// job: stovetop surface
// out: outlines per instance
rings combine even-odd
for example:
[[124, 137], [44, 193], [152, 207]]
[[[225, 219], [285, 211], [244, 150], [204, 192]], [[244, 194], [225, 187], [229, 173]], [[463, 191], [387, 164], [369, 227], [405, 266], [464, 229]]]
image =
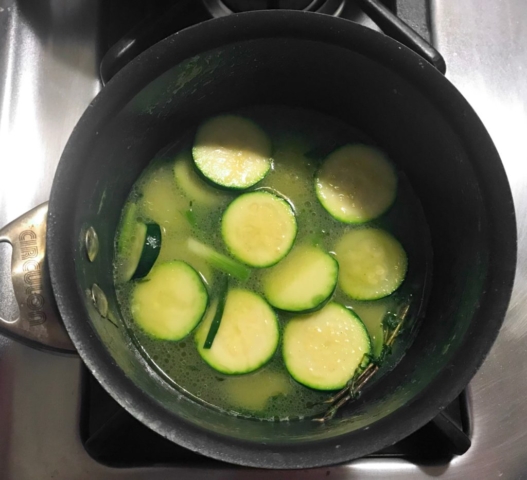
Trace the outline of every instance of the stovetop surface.
[[[83, 372], [82, 400], [80, 414], [80, 435], [81, 441], [89, 455], [98, 462], [114, 467], [138, 467], [159, 464], [174, 466], [221, 466], [221, 462], [208, 458], [177, 445], [154, 432], [137, 420], [117, 403], [100, 385], [86, 368]], [[467, 448], [464, 442], [450, 431], [439, 428], [436, 422], [430, 422], [412, 434], [400, 441], [368, 456], [377, 459], [399, 458], [418, 463], [435, 464], [449, 464], [458, 448]], [[464, 392], [442, 412], [447, 416], [448, 422], [467, 436], [471, 429], [468, 395]]]
[[[524, 424], [527, 414], [527, 353], [522, 344], [527, 333], [525, 263], [522, 247], [527, 241], [522, 233], [527, 225], [524, 191], [527, 178], [523, 138], [527, 125], [527, 91], [523, 69], [527, 67], [527, 7], [522, 0], [505, 0], [481, 8], [479, 0], [459, 0], [452, 2], [432, 1], [428, 2], [399, 2], [399, 13], [425, 37], [430, 36], [447, 61], [449, 77], [474, 107], [489, 130], [500, 152], [512, 186], [518, 217], [520, 251], [516, 283], [505, 325], [490, 355], [469, 387], [473, 446], [464, 456], [411, 460], [396, 455], [376, 456], [335, 467], [295, 472], [269, 472], [239, 468], [219, 463], [195, 460], [167, 466], [157, 466], [139, 462], [140, 466], [116, 468], [117, 463], [97, 461], [84, 449], [81, 416], [82, 365], [77, 357], [63, 357], [33, 350], [0, 337], [0, 479], [154, 479], [172, 476], [188, 479], [246, 479], [335, 478], [343, 480], [355, 478], [421, 478], [429, 476], [448, 478], [527, 478], [527, 447]], [[27, 0], [0, 0], [0, 225], [5, 224], [48, 198], [54, 171], [62, 150], [74, 125], [99, 88], [98, 69], [101, 53], [140, 17], [148, 13], [138, 4], [120, 16], [122, 2], [113, 2], [113, 8], [94, 1], [71, 1], [31, 2]], [[16, 316], [16, 305], [10, 294], [9, 271], [10, 250], [0, 244], [0, 316], [10, 318]], [[363, 22], [372, 26], [359, 12], [354, 12]], [[427, 29], [428, 17], [432, 20], [432, 30]]]

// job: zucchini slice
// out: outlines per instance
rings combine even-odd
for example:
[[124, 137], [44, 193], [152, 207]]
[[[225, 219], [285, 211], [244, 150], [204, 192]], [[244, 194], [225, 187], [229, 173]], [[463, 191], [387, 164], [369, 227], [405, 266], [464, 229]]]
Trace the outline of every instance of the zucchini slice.
[[345, 145], [332, 153], [327, 157], [316, 175], [315, 183], [316, 195], [323, 207], [336, 219], [344, 223], [363, 223], [379, 217], [390, 207], [396, 198], [397, 184], [397, 177], [394, 169], [383, 153], [377, 149], [363, 145]]
[[123, 228], [119, 238], [118, 247], [117, 276], [119, 281], [125, 283], [132, 279], [140, 261], [141, 256], [146, 239], [147, 227], [143, 222], [136, 221], [131, 225]]
[[294, 248], [290, 254], [281, 262], [266, 273], [263, 279], [263, 287], [264, 295], [271, 305], [282, 310], [293, 312], [311, 311], [320, 307], [332, 294], [336, 286], [338, 277], [338, 263], [332, 256], [318, 248], [306, 245]]
[[207, 179], [221, 186], [236, 189], [245, 189], [255, 184], [264, 178], [270, 169], [272, 147], [268, 136], [253, 122], [245, 118], [234, 115], [221, 115], [208, 120], [200, 126], [196, 134], [192, 152], [196, 166]]
[[131, 312], [134, 320], [146, 333], [155, 338], [165, 340], [180, 340], [189, 334], [201, 320], [207, 307], [208, 297], [206, 288], [198, 273], [187, 263], [180, 261], [172, 261], [155, 266], [145, 281], [137, 282], [132, 292], [131, 305]]
[[117, 253], [118, 259], [117, 264], [118, 280], [125, 283], [131, 279], [141, 278], [147, 275], [157, 259], [160, 253], [162, 236], [160, 226], [154, 223], [145, 224], [137, 219], [138, 210], [136, 203], [131, 203], [126, 206], [123, 216], [117, 242]]
[[210, 349], [205, 349], [204, 344], [211, 326], [212, 316], [208, 316], [198, 329], [195, 336], [196, 345], [199, 353], [206, 363], [219, 372], [226, 374], [242, 374], [251, 372], [259, 368], [269, 361], [277, 348], [279, 340], [279, 332], [277, 318], [269, 304], [260, 296], [247, 290], [233, 289], [228, 292], [221, 322], [213, 343]]
[[126, 254], [134, 242], [135, 238], [138, 221], [138, 207], [136, 203], [132, 202], [126, 204], [120, 224], [120, 229], [117, 238], [117, 250], [118, 254]]
[[240, 261], [254, 267], [265, 267], [273, 265], [283, 258], [290, 250], [296, 237], [297, 229], [295, 215], [290, 205], [283, 199], [267, 191], [257, 191], [242, 195], [233, 201], [224, 212], [222, 220], [222, 236], [231, 254]]
[[387, 296], [397, 290], [404, 280], [407, 270], [407, 256], [401, 244], [390, 234], [383, 230], [375, 228], [363, 228], [350, 231], [339, 239], [334, 249], [339, 263], [339, 284], [343, 291], [353, 299], [362, 300], [376, 300]]
[[285, 328], [283, 342], [283, 357], [287, 369], [294, 379], [305, 386], [318, 390], [333, 390], [343, 388], [359, 368], [365, 368], [372, 348], [370, 338], [363, 324], [357, 315], [343, 306], [332, 302], [317, 312], [306, 316], [297, 317], [289, 321]]
[[190, 230], [190, 226], [185, 214], [189, 206], [189, 200], [177, 189], [174, 181], [173, 166], [169, 164], [159, 166], [153, 170], [148, 172], [147, 176], [139, 181], [138, 188], [140, 195], [138, 202], [139, 212], [142, 218], [145, 218], [158, 224], [169, 232], [177, 232], [181, 234]]
[[215, 206], [229, 199], [229, 195], [225, 192], [213, 187], [202, 179], [196, 171], [192, 157], [190, 153], [183, 153], [176, 158], [174, 165], [174, 175], [176, 183], [190, 200], [200, 206], [211, 207]]
[[[136, 252], [140, 252], [139, 260], [136, 265], [136, 268], [132, 276], [132, 279], [137, 279], [145, 277], [150, 271], [159, 256], [162, 242], [161, 230], [158, 224], [153, 223], [145, 224], [144, 236], [137, 235], [137, 239], [142, 238], [142, 245], [134, 244], [134, 248], [138, 248]], [[143, 233], [143, 225], [138, 225], [138, 227]]]

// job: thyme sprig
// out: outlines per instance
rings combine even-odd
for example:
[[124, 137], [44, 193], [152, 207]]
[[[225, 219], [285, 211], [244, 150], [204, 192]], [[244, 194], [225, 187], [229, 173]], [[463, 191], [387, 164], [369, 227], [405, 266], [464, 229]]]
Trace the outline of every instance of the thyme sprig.
[[384, 362], [387, 356], [391, 354], [393, 344], [404, 325], [410, 306], [410, 301], [400, 305], [396, 312], [388, 312], [384, 318], [382, 323], [383, 329], [383, 346], [378, 358], [366, 353], [361, 364], [366, 366], [359, 369], [345, 387], [323, 403], [330, 406], [324, 415], [313, 419], [316, 422], [323, 423], [333, 418], [339, 409], [347, 403], [358, 398], [363, 387], [375, 374]]

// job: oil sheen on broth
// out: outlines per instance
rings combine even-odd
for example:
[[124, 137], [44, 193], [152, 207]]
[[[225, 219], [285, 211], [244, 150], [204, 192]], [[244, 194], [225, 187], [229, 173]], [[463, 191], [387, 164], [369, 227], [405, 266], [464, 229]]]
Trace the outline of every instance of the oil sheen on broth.
[[[179, 390], [212, 407], [234, 414], [265, 420], [291, 420], [320, 414], [325, 408], [319, 404], [333, 393], [310, 389], [296, 382], [285, 369], [279, 346], [270, 362], [255, 372], [243, 375], [224, 375], [210, 368], [198, 354], [192, 334], [178, 342], [153, 339], [133, 322], [130, 310], [131, 282], [121, 284], [116, 281], [118, 299], [123, 317], [135, 344], [163, 379]], [[234, 112], [253, 120], [265, 130], [273, 143], [272, 168], [265, 178], [251, 189], [266, 187], [286, 197], [294, 207], [298, 228], [296, 244], [315, 244], [329, 251], [344, 233], [358, 227], [336, 221], [326, 212], [317, 199], [314, 188], [314, 176], [321, 159], [316, 155], [326, 155], [339, 146], [348, 143], [375, 144], [365, 135], [346, 124], [321, 114], [301, 109], [265, 106]], [[158, 223], [162, 232], [162, 246], [156, 264], [172, 260], [183, 260], [195, 268], [203, 277], [212, 298], [219, 288], [219, 273], [187, 249], [187, 239], [191, 236], [224, 253], [228, 253], [221, 237], [220, 224], [222, 213], [237, 194], [212, 187], [195, 193], [193, 202], [175, 181], [174, 168], [176, 162], [191, 162], [191, 141], [176, 139], [173, 145], [168, 146], [156, 156], [133, 187], [127, 202], [137, 202], [141, 219]], [[417, 303], [423, 302], [428, 275], [430, 251], [427, 228], [421, 207], [403, 172], [398, 172], [397, 200], [386, 213], [367, 225], [379, 226], [390, 232], [401, 242], [408, 255], [408, 273], [397, 293], [376, 301], [352, 301], [337, 285], [333, 300], [353, 309], [363, 321], [371, 337], [374, 354], [379, 354], [383, 344], [382, 319], [401, 300]], [[231, 280], [230, 287], [238, 286], [261, 293], [263, 269], [254, 268], [247, 282]], [[411, 341], [412, 335], [402, 335], [389, 362], [395, 364]], [[278, 313], [280, 329], [291, 315]], [[118, 263], [114, 266], [117, 279], [122, 266]]]

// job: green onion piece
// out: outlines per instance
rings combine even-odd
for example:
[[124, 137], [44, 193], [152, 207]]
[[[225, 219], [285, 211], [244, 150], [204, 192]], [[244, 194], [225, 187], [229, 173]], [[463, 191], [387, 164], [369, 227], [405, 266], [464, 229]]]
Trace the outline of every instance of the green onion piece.
[[195, 214], [192, 208], [192, 204], [191, 202], [189, 209], [185, 211], [185, 216], [188, 222], [192, 227], [196, 227], [198, 222]]
[[217, 269], [234, 277], [242, 281], [247, 280], [251, 272], [250, 268], [234, 260], [193, 238], [189, 238], [187, 245], [190, 251], [204, 260]]
[[228, 276], [224, 275], [222, 278], [222, 284], [221, 282], [219, 297], [214, 317], [211, 323], [210, 328], [205, 341], [203, 349], [210, 349], [212, 345], [220, 326], [224, 311], [224, 309], [228, 291]]

